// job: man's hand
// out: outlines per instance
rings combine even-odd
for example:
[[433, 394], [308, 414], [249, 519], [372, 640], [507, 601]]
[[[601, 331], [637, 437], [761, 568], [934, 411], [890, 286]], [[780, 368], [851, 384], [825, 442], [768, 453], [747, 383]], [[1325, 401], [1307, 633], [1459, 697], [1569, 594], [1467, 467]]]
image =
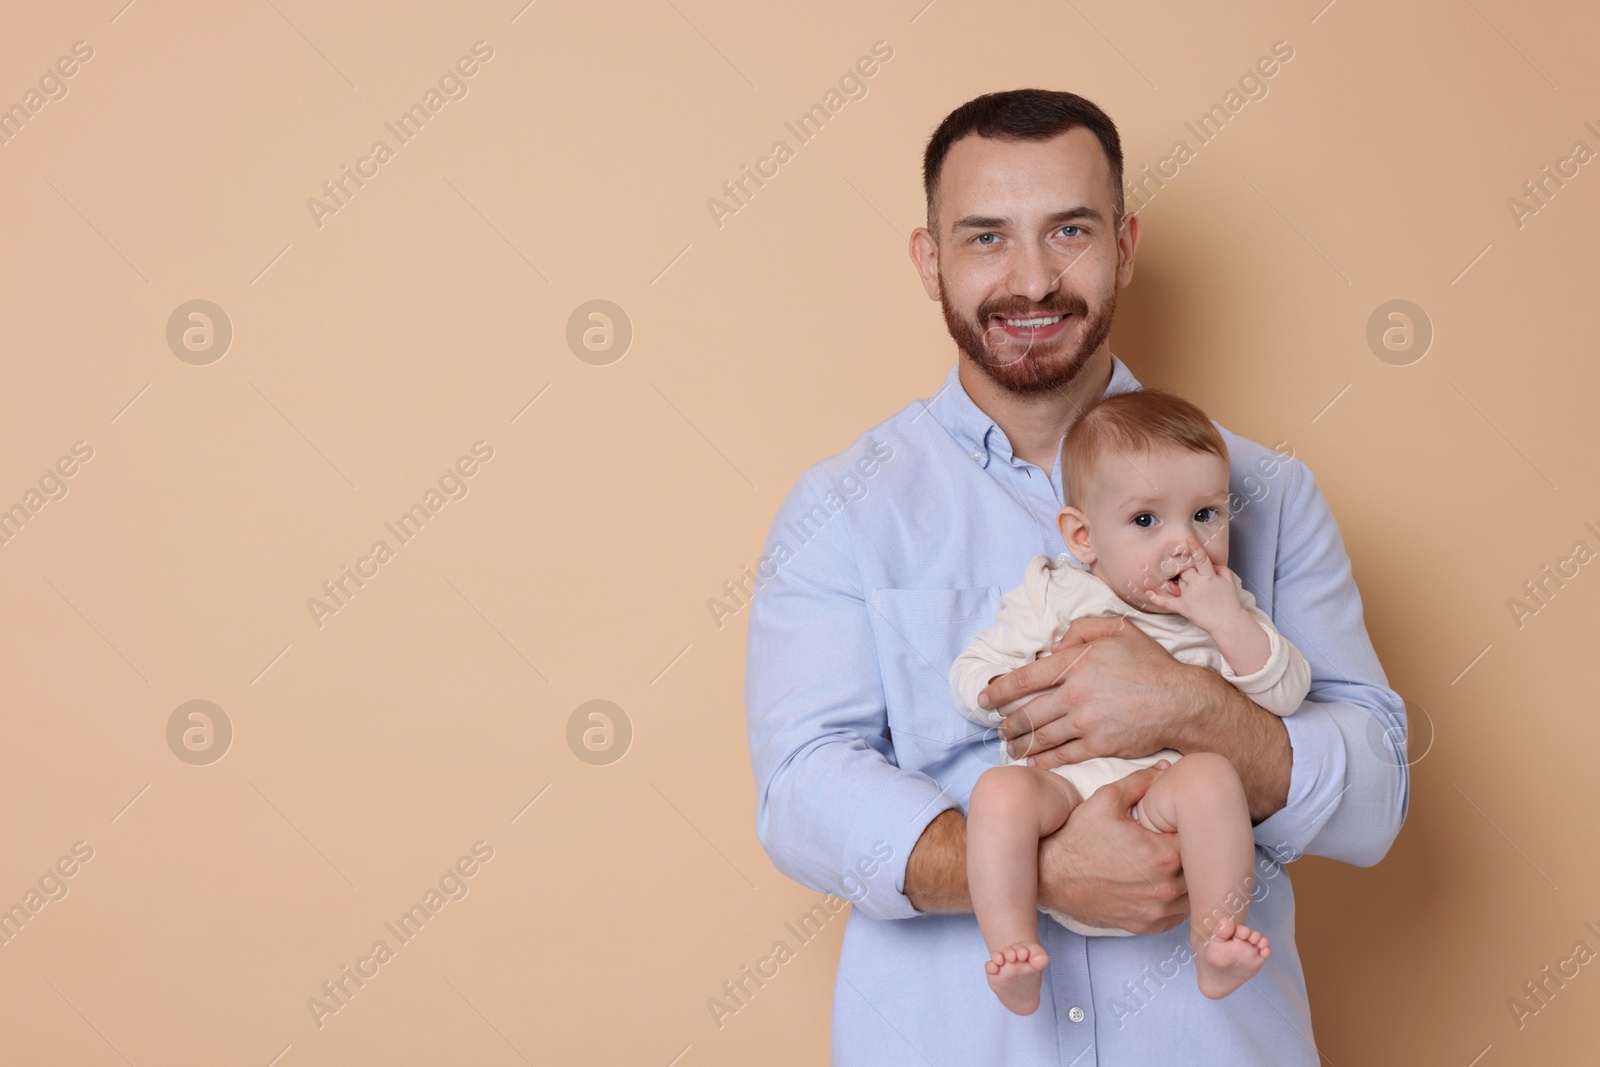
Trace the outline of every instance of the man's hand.
[[1004, 718], [999, 730], [1014, 758], [1030, 752], [1029, 763], [1046, 769], [1099, 756], [1141, 757], [1168, 747], [1183, 749], [1172, 742], [1189, 732], [1195, 717], [1206, 709], [1206, 675], [1227, 688], [1227, 683], [1213, 672], [1178, 662], [1150, 636], [1122, 617], [1076, 618], [1048, 655], [992, 680], [979, 694], [979, 704], [996, 708], [1029, 693], [1047, 690]]
[[[1064, 826], [1039, 842], [1038, 899], [1041, 904], [1095, 926], [1123, 929], [1136, 933], [1160, 932], [1177, 926], [1189, 913], [1176, 836], [1146, 830], [1129, 813], [1164, 767], [1142, 769], [1100, 789], [1074, 810]], [[959, 808], [943, 812], [929, 823], [908, 857], [903, 889], [919, 913], [972, 913], [966, 868], [966, 821]]]
[[1169, 930], [1180, 924], [1190, 911], [1175, 835], [1156, 833], [1138, 824], [1129, 813], [1162, 770], [1151, 766], [1101, 788], [1072, 812], [1065, 825], [1039, 842], [1039, 900], [1042, 905], [1064, 913], [1088, 925], [1146, 933]]
[[1142, 757], [1168, 747], [1182, 753], [1213, 751], [1231, 760], [1245, 787], [1252, 822], [1258, 823], [1285, 807], [1288, 797], [1293, 756], [1284, 722], [1249, 699], [1214, 671], [1181, 663], [1135, 625], [1120, 617], [1077, 618], [1048, 655], [992, 680], [980, 694], [979, 703], [996, 708], [1029, 693], [1045, 690], [1002, 720], [1000, 731], [1014, 757], [1029, 752], [1029, 763], [1046, 769], [1099, 756]]

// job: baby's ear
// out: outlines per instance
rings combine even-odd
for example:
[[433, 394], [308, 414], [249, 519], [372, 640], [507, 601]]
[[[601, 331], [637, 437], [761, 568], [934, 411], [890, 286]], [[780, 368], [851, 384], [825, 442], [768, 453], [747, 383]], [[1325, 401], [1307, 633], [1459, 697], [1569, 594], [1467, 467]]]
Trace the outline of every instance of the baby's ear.
[[1064, 542], [1074, 558], [1086, 565], [1095, 563], [1095, 554], [1090, 539], [1090, 533], [1086, 517], [1080, 510], [1069, 505], [1062, 508], [1058, 514], [1058, 527]]

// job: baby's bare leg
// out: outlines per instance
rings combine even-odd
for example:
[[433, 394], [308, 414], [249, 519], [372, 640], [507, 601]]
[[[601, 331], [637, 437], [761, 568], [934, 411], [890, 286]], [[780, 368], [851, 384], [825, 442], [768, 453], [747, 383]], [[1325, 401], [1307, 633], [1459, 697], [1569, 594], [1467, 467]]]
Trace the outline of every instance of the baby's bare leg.
[[1038, 941], [1037, 889], [1039, 840], [1062, 826], [1081, 797], [1064, 777], [1041, 769], [1018, 764], [990, 768], [982, 774], [972, 790], [967, 819], [967, 870], [970, 895], [984, 940], [992, 955], [985, 967], [991, 989], [1008, 1009], [1022, 1016], [1038, 1010], [1041, 973], [1049, 958]]
[[1236, 770], [1226, 758], [1213, 753], [1193, 753], [1178, 761], [1157, 778], [1134, 811], [1139, 821], [1150, 829], [1177, 834], [1191, 905], [1191, 937], [1201, 992], [1215, 1000], [1227, 995], [1259, 971], [1270, 951], [1266, 937], [1244, 925], [1253, 888], [1254, 843], [1246, 797]]

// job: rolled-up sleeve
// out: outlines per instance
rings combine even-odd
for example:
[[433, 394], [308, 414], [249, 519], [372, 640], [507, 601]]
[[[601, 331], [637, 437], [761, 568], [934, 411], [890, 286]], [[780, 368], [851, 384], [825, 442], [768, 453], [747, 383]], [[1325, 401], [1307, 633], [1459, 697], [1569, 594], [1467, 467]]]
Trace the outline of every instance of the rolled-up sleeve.
[[1409, 776], [1405, 753], [1405, 703], [1388, 684], [1365, 627], [1361, 601], [1337, 524], [1308, 468], [1296, 459], [1281, 513], [1273, 596], [1273, 622], [1308, 658], [1312, 676], [1309, 698], [1284, 723], [1293, 752], [1287, 806], [1255, 827], [1256, 841], [1282, 861], [1313, 854], [1367, 867], [1383, 858], [1402, 825], [1408, 808]]
[[808, 470], [779, 507], [763, 551], [759, 585], [750, 609], [745, 686], [746, 714], [756, 788], [758, 837], [776, 868], [800, 884], [849, 899], [857, 910], [876, 920], [920, 915], [903, 891], [908, 856], [929, 822], [959, 803], [928, 775], [900, 769], [894, 762], [870, 618], [844, 515], [830, 513]]

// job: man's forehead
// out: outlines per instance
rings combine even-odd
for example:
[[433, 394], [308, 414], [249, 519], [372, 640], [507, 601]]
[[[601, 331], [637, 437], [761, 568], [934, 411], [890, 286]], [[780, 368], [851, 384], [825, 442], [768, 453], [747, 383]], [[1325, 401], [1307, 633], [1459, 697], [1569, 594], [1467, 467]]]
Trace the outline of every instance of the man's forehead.
[[947, 210], [959, 200], [959, 213], [1008, 214], [1007, 206], [1025, 198], [1049, 202], [1051, 210], [1071, 205], [1061, 199], [1098, 205], [1102, 198], [1109, 203], [1110, 184], [1109, 163], [1097, 138], [1086, 127], [1077, 127], [1044, 141], [1016, 141], [968, 135], [951, 146], [940, 175], [940, 194]]

